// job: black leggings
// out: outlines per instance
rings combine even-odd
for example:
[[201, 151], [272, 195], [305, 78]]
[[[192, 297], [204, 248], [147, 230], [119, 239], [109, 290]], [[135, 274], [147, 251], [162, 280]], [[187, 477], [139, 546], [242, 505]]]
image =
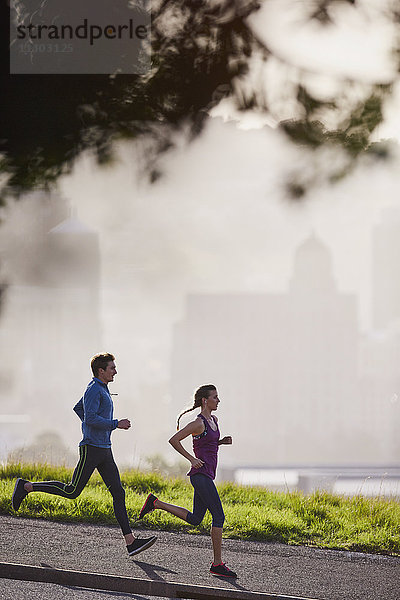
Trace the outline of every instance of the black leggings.
[[65, 498], [74, 499], [78, 497], [86, 485], [93, 472], [96, 468], [110, 492], [113, 498], [114, 513], [124, 535], [131, 533], [125, 502], [125, 492], [122, 486], [118, 469], [112, 454], [111, 448], [101, 448], [88, 445], [80, 446], [80, 458], [73, 474], [72, 481], [68, 484], [57, 481], [52, 481], [36, 482], [32, 484], [33, 490], [61, 496]]
[[189, 511], [186, 520], [191, 524], [196, 526], [200, 524], [204, 517], [208, 508], [212, 516], [212, 526], [215, 527], [222, 528], [224, 523], [225, 518], [220, 498], [216, 486], [211, 478], [201, 473], [193, 475], [189, 477], [194, 490], [193, 512]]

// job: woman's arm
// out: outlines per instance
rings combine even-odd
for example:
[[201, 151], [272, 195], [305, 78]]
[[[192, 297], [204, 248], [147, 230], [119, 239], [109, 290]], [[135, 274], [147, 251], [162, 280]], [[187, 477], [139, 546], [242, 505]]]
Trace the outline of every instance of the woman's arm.
[[218, 445], [231, 445], [232, 443], [232, 437], [230, 436], [226, 436], [219, 440]]
[[[232, 437], [230, 436], [225, 436], [219, 440], [218, 445], [231, 445], [232, 443]], [[213, 418], [218, 425], [218, 418], [214, 415], [213, 414]]]
[[169, 440], [169, 442], [175, 450], [187, 459], [191, 463], [194, 468], [200, 468], [204, 463], [202, 460], [195, 457], [185, 450], [181, 443], [182, 440], [186, 438], [190, 435], [198, 435], [202, 433], [204, 429], [204, 425], [203, 421], [199, 418], [196, 419], [188, 424], [181, 430], [174, 434]]

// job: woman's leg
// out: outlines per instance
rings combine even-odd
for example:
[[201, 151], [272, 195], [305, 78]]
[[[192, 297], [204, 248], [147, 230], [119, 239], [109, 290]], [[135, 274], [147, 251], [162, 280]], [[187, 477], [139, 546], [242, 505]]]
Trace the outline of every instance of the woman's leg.
[[154, 508], [163, 510], [187, 522], [187, 517], [189, 513], [188, 509], [174, 505], [166, 503], [162, 501], [157, 498], [154, 502]]
[[222, 527], [217, 527], [211, 526], [211, 530], [210, 530], [213, 549], [213, 561], [214, 565], [218, 565], [222, 563], [222, 531], [223, 531]]
[[214, 560], [214, 564], [220, 564], [222, 561], [221, 551], [222, 553], [222, 529], [225, 518], [220, 498], [216, 487], [212, 479], [202, 474], [198, 474], [191, 477], [191, 481], [199, 498], [206, 510], [208, 509], [212, 515], [211, 538], [213, 548]]
[[153, 503], [154, 508], [163, 510], [195, 526], [199, 525], [203, 519], [207, 508], [196, 490], [194, 485], [194, 490], [193, 511], [191, 512], [187, 509], [161, 501], [160, 499], [156, 498]]

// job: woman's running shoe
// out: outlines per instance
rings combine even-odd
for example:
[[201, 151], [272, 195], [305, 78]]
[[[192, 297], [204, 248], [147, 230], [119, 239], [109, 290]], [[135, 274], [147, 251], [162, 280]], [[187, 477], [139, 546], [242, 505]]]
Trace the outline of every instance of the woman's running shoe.
[[228, 568], [224, 563], [220, 563], [219, 565], [214, 565], [214, 562], [211, 566], [210, 571], [211, 574], [226, 577], [236, 578], [237, 574]]
[[141, 519], [147, 514], [155, 510], [154, 502], [158, 499], [157, 498], [156, 496], [150, 493], [147, 498], [140, 512], [139, 516], [139, 520]]

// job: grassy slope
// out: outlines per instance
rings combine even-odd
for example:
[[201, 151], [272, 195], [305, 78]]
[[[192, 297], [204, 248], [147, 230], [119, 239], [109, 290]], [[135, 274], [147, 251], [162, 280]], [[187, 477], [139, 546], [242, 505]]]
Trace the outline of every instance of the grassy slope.
[[[307, 496], [300, 493], [278, 493], [259, 488], [253, 488], [226, 483], [218, 486], [226, 517], [223, 536], [241, 539], [250, 539], [388, 554], [400, 556], [400, 501], [356, 496], [349, 499], [320, 491]], [[67, 521], [115, 524], [111, 497], [99, 476], [94, 475], [80, 496], [75, 501], [40, 493], [30, 494], [21, 506], [18, 514], [25, 517]], [[147, 494], [151, 491], [165, 501], [192, 509], [192, 486], [185, 480], [164, 478], [156, 474], [128, 471], [121, 474], [126, 493], [128, 516], [134, 521]], [[11, 507], [10, 500], [16, 476], [30, 480], [56, 480], [70, 482], [72, 470], [44, 465], [8, 465], [0, 469], [0, 514], [15, 514]], [[147, 516], [142, 523], [142, 527], [169, 530], [184, 530], [191, 533], [207, 533], [212, 522], [208, 513], [200, 526], [195, 528], [163, 511], [155, 511]]]

